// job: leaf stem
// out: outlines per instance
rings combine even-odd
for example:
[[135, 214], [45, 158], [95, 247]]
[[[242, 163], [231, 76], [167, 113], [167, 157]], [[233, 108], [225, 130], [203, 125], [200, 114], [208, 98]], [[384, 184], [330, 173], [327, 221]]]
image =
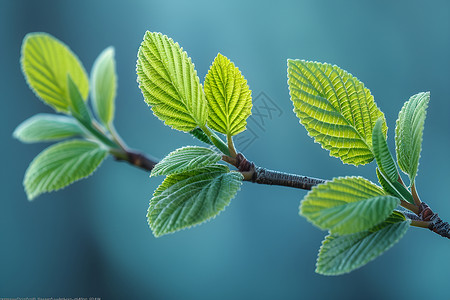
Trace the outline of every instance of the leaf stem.
[[420, 198], [418, 194], [415, 186], [415, 182], [414, 182], [411, 187], [411, 190], [415, 205], [418, 206], [420, 206], [421, 202]]
[[228, 147], [230, 154], [230, 156], [235, 158], [237, 155], [234, 145], [233, 139], [231, 135], [228, 134], [227, 137], [227, 141]]
[[419, 207], [415, 205], [404, 200], [400, 199], [400, 205], [405, 208], [413, 212], [417, 215], [419, 214]]
[[109, 126], [108, 124], [108, 129], [112, 137], [116, 144], [118, 144], [122, 150], [127, 151], [128, 147], [116, 130], [114, 125], [112, 122]]
[[112, 149], [116, 149], [120, 147], [120, 146], [115, 143], [115, 142], [111, 140], [100, 130], [94, 127], [94, 122], [85, 122], [77, 118], [76, 119], [87, 131], [93, 135], [96, 139]]
[[432, 224], [428, 221], [416, 220], [411, 220], [411, 226], [423, 228], [428, 228], [428, 229], [430, 228], [430, 224]]

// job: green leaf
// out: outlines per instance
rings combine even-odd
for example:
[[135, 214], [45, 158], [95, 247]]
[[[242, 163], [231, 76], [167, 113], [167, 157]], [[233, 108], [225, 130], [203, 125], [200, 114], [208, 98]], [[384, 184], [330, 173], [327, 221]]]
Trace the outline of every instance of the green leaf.
[[25, 36], [22, 46], [21, 66], [26, 79], [30, 87], [41, 100], [58, 111], [67, 113], [69, 111], [70, 101], [68, 97], [67, 78], [69, 73], [84, 99], [87, 99], [89, 88], [89, 82], [84, 68], [74, 53], [62, 42], [47, 33], [30, 33]]
[[213, 145], [212, 141], [209, 138], [203, 131], [201, 128], [198, 127], [188, 133], [192, 134], [195, 138], [196, 138], [201, 141], [207, 144], [212, 145]]
[[379, 169], [382, 173], [386, 175], [387, 179], [392, 182], [397, 182], [399, 179], [399, 175], [393, 158], [390, 152], [387, 144], [385, 135], [382, 131], [382, 128], [384, 120], [380, 118], [376, 123], [373, 132], [373, 149], [377, 164]]
[[411, 185], [413, 184], [417, 174], [420, 156], [425, 118], [430, 96], [429, 92], [415, 94], [405, 103], [399, 114], [396, 126], [396, 135], [395, 139], [396, 143], [396, 148], [397, 160], [401, 170], [409, 176]]
[[208, 126], [212, 129], [227, 135], [233, 136], [245, 130], [246, 128], [246, 120], [251, 113], [252, 104], [251, 93], [246, 81], [237, 67], [226, 57], [219, 53], [210, 68], [205, 78], [204, 88], [208, 105]]
[[153, 232], [156, 237], [195, 225], [203, 222], [215, 216], [227, 206], [240, 188], [243, 178], [241, 174], [237, 172], [229, 172], [228, 167], [221, 165], [214, 165], [178, 174], [168, 176], [155, 192], [153, 197], [150, 201], [148, 213], [148, 218], [149, 224]]
[[114, 47], [108, 47], [99, 55], [94, 63], [91, 73], [91, 79], [92, 101], [95, 112], [104, 125], [108, 125], [113, 121], [115, 108], [114, 101], [116, 95], [117, 83], [117, 79], [114, 55]]
[[390, 248], [403, 237], [410, 225], [410, 220], [398, 222], [398, 219], [391, 219], [381, 226], [378, 227], [373, 230], [340, 236], [335, 234], [328, 235], [322, 243], [316, 266], [316, 272], [323, 275], [341, 275], [352, 271], [363, 266], [383, 253]]
[[207, 116], [207, 104], [203, 89], [193, 64], [185, 51], [176, 43], [165, 35], [147, 31], [138, 52], [137, 69], [138, 80], [140, 88], [148, 105], [152, 107], [153, 113], [167, 125], [175, 129], [188, 132], [197, 127], [202, 127], [206, 124]]
[[67, 74], [67, 80], [68, 92], [71, 103], [70, 104], [69, 110], [74, 117], [83, 123], [90, 123], [91, 119], [90, 112], [86, 104], [83, 100], [79, 90], [71, 78], [70, 74]]
[[399, 200], [395, 197], [385, 195], [382, 189], [364, 178], [358, 177], [346, 177], [344, 178], [336, 178], [330, 181], [315, 187], [305, 197], [300, 206], [300, 214], [307, 218], [310, 222], [322, 229], [327, 229], [336, 234], [349, 234], [359, 232], [370, 228], [386, 219], [399, 204]]
[[25, 174], [24, 182], [25, 190], [29, 200], [31, 200], [43, 193], [58, 190], [70, 184], [91, 174], [99, 165], [107, 155], [108, 151], [97, 144], [93, 142], [81, 140], [72, 140], [53, 145], [49, 147], [42, 152], [32, 161]]
[[[326, 149], [330, 151], [330, 155], [340, 158], [345, 163], [357, 165], [369, 163], [374, 157], [372, 150], [372, 131], [376, 121], [380, 117], [384, 119], [384, 115], [375, 104], [373, 97], [363, 83], [349, 73], [336, 66], [324, 63], [312, 62], [301, 60], [288, 60], [288, 81], [291, 99], [294, 105], [294, 111], [311, 136]], [[386, 133], [387, 128], [384, 123], [382, 132]]]
[[188, 146], [177, 149], [169, 154], [156, 165], [151, 172], [151, 176], [168, 175], [180, 173], [204, 167], [215, 164], [221, 159], [221, 155], [215, 151], [211, 149], [202, 147], [192, 146]]
[[383, 189], [386, 193], [397, 197], [403, 200], [414, 204], [414, 201], [412, 195], [401, 183], [397, 181], [393, 182], [389, 180], [386, 176], [382, 174], [378, 168], [376, 168], [376, 171], [378, 179]]
[[85, 134], [83, 130], [74, 119], [65, 116], [50, 114], [38, 114], [21, 123], [15, 130], [13, 134], [14, 137], [23, 142], [28, 143], [48, 141], [53, 141], [75, 136], [81, 136]]

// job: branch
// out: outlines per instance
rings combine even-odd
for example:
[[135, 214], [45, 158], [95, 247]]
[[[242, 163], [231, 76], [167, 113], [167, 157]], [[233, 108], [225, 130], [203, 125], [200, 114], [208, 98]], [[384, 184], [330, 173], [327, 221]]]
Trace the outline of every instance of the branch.
[[311, 190], [313, 186], [326, 182], [327, 180], [294, 174], [276, 171], [257, 166], [254, 163], [247, 160], [242, 153], [238, 153], [235, 158], [227, 156], [223, 156], [223, 160], [235, 166], [244, 176], [244, 181], [248, 181], [260, 184], [284, 186], [307, 190]]
[[[236, 157], [232, 157], [224, 155], [222, 159], [234, 166], [241, 172], [244, 177], [244, 181], [248, 181], [260, 184], [285, 186], [295, 188], [307, 190], [311, 190], [315, 186], [327, 182], [327, 180], [310, 177], [271, 170], [257, 166], [254, 163], [247, 160], [242, 153], [238, 153]], [[450, 239], [450, 224], [442, 220], [437, 213], [434, 213], [426, 203], [422, 202], [418, 207], [412, 204], [414, 213], [402, 212], [407, 217], [412, 220], [411, 226], [426, 228], [442, 236]], [[113, 149], [111, 153], [117, 161], [125, 161], [134, 166], [138, 167], [147, 171], [151, 171], [157, 163], [156, 159], [151, 159], [140, 153], [129, 150], [121, 151]]]
[[110, 152], [117, 161], [124, 161], [134, 166], [142, 169], [147, 171], [151, 171], [157, 163], [156, 159], [151, 159], [144, 155], [144, 154], [130, 150], [124, 150], [120, 151], [112, 150]]
[[419, 206], [419, 217], [421, 221], [429, 222], [428, 227], [430, 230], [442, 236], [450, 239], [450, 225], [448, 222], [444, 222], [438, 215], [438, 214], [433, 212], [429, 206], [426, 203], [422, 202]]

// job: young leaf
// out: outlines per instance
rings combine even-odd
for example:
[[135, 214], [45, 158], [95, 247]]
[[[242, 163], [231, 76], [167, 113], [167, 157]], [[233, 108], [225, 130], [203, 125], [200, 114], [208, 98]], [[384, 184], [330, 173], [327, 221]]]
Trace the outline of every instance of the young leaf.
[[202, 147], [192, 146], [188, 146], [177, 149], [169, 154], [156, 165], [151, 172], [151, 176], [168, 175], [180, 173], [193, 170], [215, 164], [221, 159], [221, 155], [215, 151], [211, 149]]
[[53, 141], [75, 136], [85, 135], [83, 130], [74, 119], [65, 116], [50, 114], [38, 114], [21, 123], [14, 131], [13, 136], [19, 140], [26, 143]]
[[210, 68], [205, 78], [204, 88], [208, 105], [208, 126], [213, 129], [221, 133], [232, 136], [238, 134], [246, 129], [246, 120], [251, 113], [252, 102], [251, 99], [251, 92], [245, 79], [238, 68], [226, 57], [219, 53]]
[[67, 82], [68, 92], [70, 100], [70, 105], [69, 110], [74, 117], [83, 123], [90, 123], [91, 119], [90, 112], [86, 104], [83, 100], [79, 90], [71, 78], [70, 74], [67, 74]]
[[382, 226], [378, 226], [373, 230], [346, 235], [341, 235], [331, 234], [326, 237], [321, 246], [316, 266], [316, 272], [323, 275], [341, 275], [352, 271], [363, 266], [383, 253], [390, 248], [403, 237], [410, 225], [410, 220], [401, 221], [395, 217], [385, 222]]
[[386, 137], [382, 130], [384, 120], [380, 118], [376, 123], [373, 130], [373, 149], [377, 164], [379, 169], [382, 173], [386, 175], [387, 179], [391, 182], [397, 182], [399, 178], [399, 175], [393, 158], [390, 152], [386, 141]]
[[414, 200], [411, 193], [399, 182], [397, 181], [390, 181], [377, 167], [376, 169], [377, 177], [383, 189], [386, 193], [394, 196], [398, 198], [414, 204]]
[[203, 89], [193, 64], [185, 51], [176, 43], [165, 35], [147, 31], [138, 52], [137, 71], [139, 86], [148, 105], [152, 106], [153, 113], [167, 125], [175, 129], [188, 132], [197, 127], [202, 127], [206, 124], [207, 116], [207, 104]]
[[[291, 99], [294, 105], [294, 111], [311, 136], [326, 149], [330, 151], [330, 155], [340, 158], [345, 163], [357, 165], [366, 164], [373, 160], [372, 145], [372, 130], [378, 117], [384, 118], [384, 114], [378, 109], [370, 92], [363, 83], [349, 73], [336, 66], [324, 63], [312, 62], [301, 60], [288, 60], [288, 81]], [[387, 128], [384, 123], [382, 132], [386, 133]]]
[[156, 237], [201, 223], [215, 216], [227, 206], [240, 188], [243, 177], [239, 172], [229, 172], [228, 167], [221, 165], [213, 165], [179, 174], [169, 175], [155, 192], [153, 197], [150, 201], [148, 213], [148, 218], [149, 224], [153, 232]]
[[201, 128], [197, 127], [189, 132], [193, 136], [199, 140], [207, 144], [212, 145], [213, 145], [212, 141], [209, 138], [203, 131]]
[[32, 161], [25, 174], [24, 182], [25, 190], [30, 201], [39, 195], [45, 192], [55, 191], [89, 175], [96, 169], [106, 156], [108, 151], [97, 144], [93, 142], [81, 140], [70, 140], [72, 141], [63, 142], [50, 146], [42, 152]]
[[423, 132], [427, 109], [430, 97], [430, 92], [420, 93], [413, 96], [405, 103], [399, 114], [396, 126], [396, 135], [395, 139], [396, 143], [396, 148], [397, 160], [401, 170], [409, 176], [411, 185], [413, 184], [417, 173], [421, 149]]
[[398, 198], [386, 195], [379, 187], [364, 178], [358, 177], [347, 177], [343, 178], [336, 178], [329, 182], [314, 187], [305, 197], [300, 206], [300, 214], [307, 218], [310, 222], [322, 229], [327, 229], [336, 234], [349, 234], [359, 232], [370, 228], [386, 219], [399, 204]]
[[98, 56], [94, 63], [91, 73], [91, 79], [92, 101], [95, 112], [104, 125], [108, 125], [113, 121], [115, 108], [114, 101], [116, 95], [117, 79], [115, 66], [114, 51], [114, 47], [108, 47]]
[[66, 45], [57, 39], [50, 35], [45, 33], [31, 33], [26, 35], [22, 45], [21, 66], [26, 79], [30, 87], [41, 100], [52, 107], [57, 111], [66, 113], [69, 111], [70, 101], [68, 98], [68, 91], [66, 77], [69, 73], [84, 99], [87, 99], [89, 88], [88, 79], [84, 68], [78, 59]]

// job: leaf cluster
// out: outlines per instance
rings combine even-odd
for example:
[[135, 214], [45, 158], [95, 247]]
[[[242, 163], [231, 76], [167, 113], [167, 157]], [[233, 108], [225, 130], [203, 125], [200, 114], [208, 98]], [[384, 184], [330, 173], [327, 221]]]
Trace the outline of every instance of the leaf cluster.
[[[151, 197], [148, 213], [148, 222], [155, 236], [159, 236], [193, 226], [214, 217], [227, 206], [239, 189], [243, 179], [242, 173], [232, 171], [226, 166], [218, 163], [224, 155], [232, 157], [236, 156], [233, 140], [234, 136], [246, 130], [246, 120], [251, 113], [252, 102], [251, 92], [245, 79], [237, 67], [226, 57], [219, 53], [214, 60], [204, 80], [204, 87], [201, 83], [191, 59], [179, 44], [161, 33], [146, 32], [138, 52], [137, 71], [139, 86], [146, 102], [158, 118], [171, 128], [190, 133], [199, 140], [211, 146], [211, 148], [188, 146], [173, 151], [157, 164], [152, 171], [151, 176], [163, 175], [167, 176]], [[227, 143], [223, 141], [219, 134], [226, 136]]]
[[[24, 38], [21, 54], [21, 65], [23, 73], [29, 86], [36, 96], [60, 114], [38, 114], [27, 119], [15, 129], [13, 136], [19, 140], [26, 143], [45, 142], [58, 142], [43, 151], [31, 162], [25, 174], [24, 185], [29, 201], [43, 193], [58, 190], [93, 173], [110, 152], [123, 153], [123, 146], [119, 141], [113, 125], [117, 79], [115, 68], [114, 49], [110, 47], [104, 50], [95, 61], [89, 78], [82, 63], [69, 47], [54, 37], [46, 33], [30, 33]], [[88, 100], [90, 98], [95, 115], [91, 111]], [[66, 139], [71, 140], [59, 142]]]
[[401, 170], [409, 176], [410, 188], [404, 184], [386, 141], [387, 129], [384, 115], [376, 105], [370, 91], [356, 77], [334, 65], [300, 60], [288, 60], [288, 80], [291, 99], [294, 105], [294, 110], [310, 136], [333, 156], [340, 158], [343, 163], [352, 164], [356, 166], [366, 164], [375, 159], [378, 166], [376, 171], [381, 187], [365, 179], [358, 177], [337, 178], [316, 187], [303, 198], [300, 207], [300, 214], [321, 229], [330, 231], [325, 239], [319, 252], [316, 272], [326, 275], [337, 275], [349, 272], [362, 266], [388, 249], [404, 235], [411, 222], [396, 208], [402, 206], [415, 211], [420, 203], [415, 188], [415, 180], [418, 168], [426, 110], [430, 97], [429, 93], [420, 93], [411, 97], [400, 111], [395, 132], [397, 162]]

